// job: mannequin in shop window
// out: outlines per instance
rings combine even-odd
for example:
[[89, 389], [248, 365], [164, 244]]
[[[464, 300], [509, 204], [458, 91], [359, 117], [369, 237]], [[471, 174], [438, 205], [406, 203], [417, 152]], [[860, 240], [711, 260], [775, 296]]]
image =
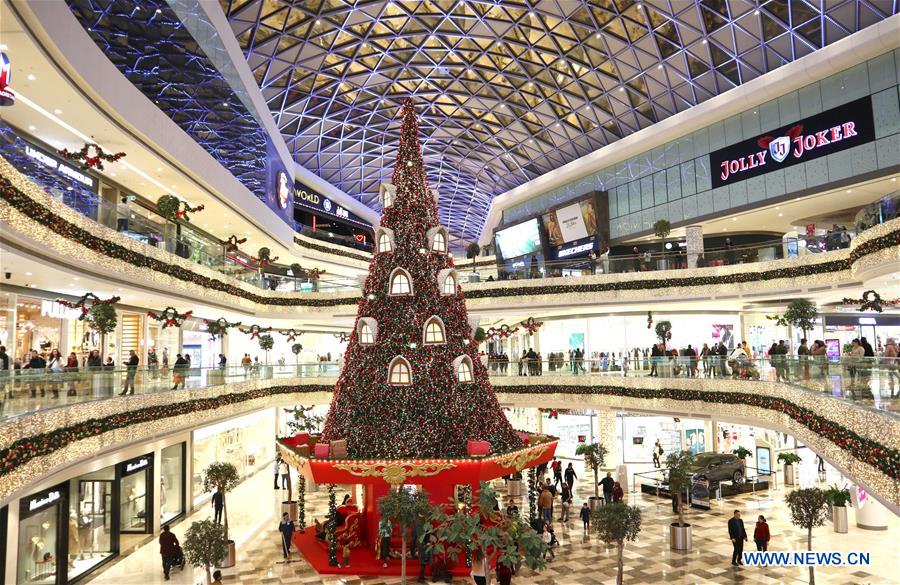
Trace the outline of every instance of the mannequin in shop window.
[[76, 559], [81, 553], [81, 547], [77, 514], [75, 510], [70, 511], [68, 526], [68, 550], [69, 566], [74, 568]]

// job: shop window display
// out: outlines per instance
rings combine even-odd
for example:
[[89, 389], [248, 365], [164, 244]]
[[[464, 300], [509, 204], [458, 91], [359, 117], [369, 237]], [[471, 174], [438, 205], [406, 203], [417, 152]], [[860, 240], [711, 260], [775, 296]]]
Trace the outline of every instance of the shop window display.
[[184, 442], [162, 449], [161, 456], [160, 482], [159, 491], [161, 525], [168, 522], [184, 513]]
[[70, 580], [90, 571], [105, 560], [115, 554], [117, 548], [114, 539], [112, 521], [113, 505], [112, 501], [115, 476], [114, 466], [73, 479], [69, 483], [69, 504], [65, 530], [68, 547], [68, 576]]
[[119, 524], [121, 533], [147, 533], [151, 528], [148, 523], [148, 514], [152, 507], [152, 493], [150, 488], [152, 473], [152, 455], [148, 454], [120, 464], [120, 499]]
[[65, 486], [60, 486], [22, 499], [20, 513], [18, 547], [18, 560], [17, 581], [18, 585], [33, 584], [55, 584], [58, 567], [57, 551], [59, 539], [61, 510], [64, 500]]

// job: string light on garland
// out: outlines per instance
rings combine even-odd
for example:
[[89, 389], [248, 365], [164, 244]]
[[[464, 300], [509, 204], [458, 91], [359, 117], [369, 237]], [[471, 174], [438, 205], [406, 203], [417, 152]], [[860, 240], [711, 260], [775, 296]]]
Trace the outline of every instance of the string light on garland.
[[107, 299], [102, 299], [93, 293], [89, 292], [81, 296], [77, 301], [72, 302], [62, 299], [56, 299], [57, 303], [68, 308], [79, 309], [80, 313], [78, 320], [82, 321], [89, 317], [92, 306], [108, 305], [112, 305], [119, 302], [122, 299], [118, 296], [114, 296]]
[[326, 539], [328, 543], [329, 566], [338, 566], [337, 555], [337, 544], [335, 536], [337, 523], [336, 490], [335, 484], [328, 484], [328, 513], [326, 521]]
[[239, 328], [240, 333], [250, 334], [250, 340], [256, 339], [262, 334], [267, 333], [272, 331], [272, 327], [264, 327], [254, 324], [246, 328]]
[[126, 152], [120, 152], [112, 154], [107, 154], [97, 143], [86, 143], [79, 151], [69, 151], [66, 147], [56, 152], [62, 158], [71, 162], [78, 162], [81, 170], [87, 170], [92, 168], [100, 171], [104, 170], [103, 162], [107, 162], [114, 163], [126, 156]]
[[181, 327], [184, 322], [192, 317], [192, 311], [188, 311], [184, 313], [178, 313], [174, 307], [169, 306], [160, 312], [148, 311], [147, 316], [155, 321], [162, 322], [162, 329], [165, 329], [171, 326], [174, 327]]
[[529, 336], [533, 336], [537, 331], [543, 324], [543, 322], [536, 321], [533, 317], [529, 317], [526, 321], [520, 322], [520, 325], [528, 332]]
[[885, 301], [882, 298], [875, 290], [866, 290], [863, 294], [861, 299], [843, 298], [842, 301], [844, 305], [859, 305], [859, 311], [864, 312], [869, 310], [882, 313], [886, 304], [891, 308], [896, 308], [900, 307], [900, 299], [896, 299]]
[[241, 322], [230, 323], [224, 318], [221, 317], [214, 321], [208, 320], [204, 320], [207, 330], [210, 335], [210, 339], [214, 340], [227, 334], [227, 329], [234, 327], [240, 327]]

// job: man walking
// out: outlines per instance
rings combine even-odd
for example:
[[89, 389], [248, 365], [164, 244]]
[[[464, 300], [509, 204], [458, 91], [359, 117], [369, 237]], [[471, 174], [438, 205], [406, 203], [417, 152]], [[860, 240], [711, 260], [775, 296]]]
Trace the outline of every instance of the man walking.
[[574, 489], [574, 482], [577, 477], [573, 467], [573, 465], [570, 461], [564, 473], [565, 478], [565, 482], [569, 485], [570, 489]]
[[538, 503], [542, 516], [546, 522], [551, 522], [552, 518], [552, 510], [553, 496], [549, 488], [545, 487], [539, 497]]
[[282, 489], [288, 489], [290, 481], [290, 473], [288, 464], [282, 459], [279, 465], [279, 468], [282, 480]]
[[573, 500], [572, 491], [569, 484], [563, 482], [561, 492], [561, 513], [560, 522], [567, 522], [569, 518], [569, 512], [571, 504]]
[[295, 526], [293, 521], [290, 517], [288, 513], [284, 513], [283, 515], [278, 529], [281, 534], [282, 540], [283, 555], [285, 559], [290, 559], [290, 550], [292, 541], [292, 537], [295, 530]]
[[607, 472], [606, 476], [598, 483], [602, 486], [605, 502], [607, 504], [611, 504], [613, 501], [613, 491], [615, 482], [611, 475], [611, 472]]
[[177, 548], [179, 544], [177, 537], [171, 532], [168, 523], [163, 528], [159, 538], [160, 550], [162, 561], [165, 580], [170, 580], [170, 570], [174, 563], [175, 558], [177, 554]]
[[139, 362], [139, 358], [134, 350], [129, 350], [129, 358], [126, 364], [126, 376], [123, 390], [120, 395], [125, 395], [129, 393], [129, 388], [132, 395], [134, 394], [134, 386], [137, 369]]
[[554, 487], [558, 484], [563, 482], [562, 469], [562, 465], [560, 461], [554, 458], [551, 464], [552, 469], [554, 478], [553, 483]]
[[747, 539], [747, 535], [741, 515], [739, 510], [734, 510], [733, 516], [728, 522], [728, 528], [729, 536], [733, 544], [733, 551], [731, 564], [736, 566], [743, 565], [742, 558], [743, 544]]
[[214, 492], [212, 499], [212, 505], [214, 509], [214, 522], [217, 524], [221, 524], [223, 511], [224, 502], [223, 493], [219, 490]]

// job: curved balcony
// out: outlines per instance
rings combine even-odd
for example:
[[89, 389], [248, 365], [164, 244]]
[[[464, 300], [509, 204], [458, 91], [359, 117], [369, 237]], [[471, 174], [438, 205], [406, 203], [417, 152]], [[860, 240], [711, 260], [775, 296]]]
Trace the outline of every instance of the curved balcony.
[[[705, 416], [776, 429], [793, 435], [872, 492], [895, 512], [900, 510], [900, 387], [895, 365], [869, 360], [827, 364], [811, 361], [786, 361], [773, 364], [763, 361], [732, 366], [714, 363], [718, 377], [690, 376], [674, 362], [658, 365], [659, 378], [599, 372], [590, 361], [571, 364], [533, 364], [519, 376], [517, 363], [504, 370], [489, 364], [500, 402], [514, 406], [555, 408], [603, 408], [665, 413], [678, 416]], [[187, 388], [172, 390], [173, 371], [163, 369], [134, 371], [135, 396], [119, 396], [129, 371], [99, 371], [50, 374], [20, 370], [4, 380], [4, 421], [0, 426], [0, 499], [8, 498], [40, 476], [92, 454], [167, 432], [195, 427], [256, 409], [289, 404], [328, 404], [339, 368], [336, 364], [315, 363], [258, 368], [190, 369], [181, 371]], [[752, 366], [761, 380], [740, 378]]]
[[[96, 267], [105, 274], [118, 276], [156, 291], [227, 304], [253, 312], [277, 316], [302, 312], [331, 312], [336, 308], [353, 306], [358, 302], [360, 291], [305, 293], [266, 290], [126, 237], [79, 214], [36, 186], [4, 160], [0, 160], [0, 220], [6, 225], [2, 239], [27, 250], [53, 254], [55, 260], [83, 271]], [[797, 258], [679, 270], [634, 272], [536, 280], [467, 283], [464, 291], [470, 308], [521, 307], [521, 296], [534, 306], [572, 305], [667, 299], [758, 297], [769, 293], [774, 298], [803, 289], [850, 286], [895, 270], [900, 257], [900, 219], [894, 219], [861, 232], [848, 249], [829, 251]]]

